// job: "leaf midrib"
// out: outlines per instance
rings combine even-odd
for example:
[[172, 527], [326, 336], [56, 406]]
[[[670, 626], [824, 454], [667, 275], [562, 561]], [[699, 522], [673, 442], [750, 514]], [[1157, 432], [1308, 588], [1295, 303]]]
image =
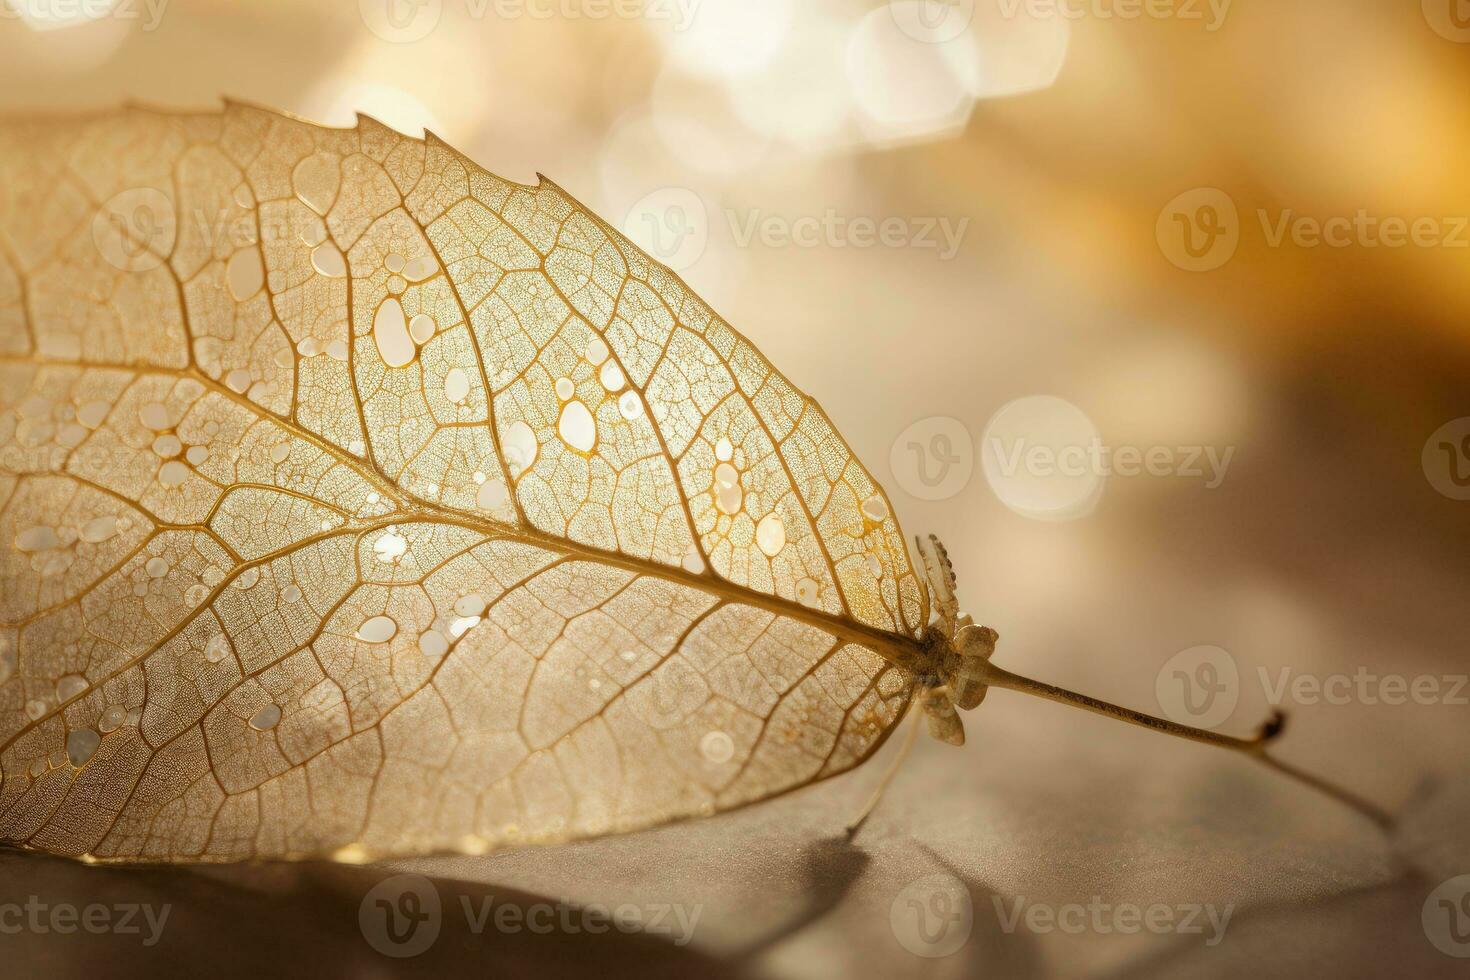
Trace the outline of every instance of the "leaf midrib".
[[[393, 501], [398, 511], [382, 518], [351, 524], [302, 539], [257, 558], [240, 561], [204, 601], [189, 611], [154, 644], [94, 681], [82, 692], [25, 725], [0, 744], [0, 754], [29, 731], [61, 713], [70, 704], [85, 697], [102, 685], [141, 663], [176, 636], [246, 569], [262, 566], [309, 545], [347, 535], [361, 536], [394, 526], [423, 523], [458, 527], [498, 539], [515, 541], [699, 590], [728, 602], [738, 602], [809, 625], [848, 642], [859, 643], [895, 666], [907, 667], [920, 649], [916, 639], [763, 593], [718, 577], [709, 565], [699, 573], [565, 539], [534, 528], [512, 525], [427, 501], [398, 485], [373, 463], [363, 462], [294, 421], [269, 412], [194, 368], [175, 369], [151, 365], [99, 362], [16, 355], [0, 355], [0, 363], [42, 368], [109, 370], [191, 380], [249, 410], [255, 418], [270, 422], [319, 449], [341, 465], [349, 467], [377, 491]], [[143, 511], [156, 530], [160, 524], [155, 514]]]

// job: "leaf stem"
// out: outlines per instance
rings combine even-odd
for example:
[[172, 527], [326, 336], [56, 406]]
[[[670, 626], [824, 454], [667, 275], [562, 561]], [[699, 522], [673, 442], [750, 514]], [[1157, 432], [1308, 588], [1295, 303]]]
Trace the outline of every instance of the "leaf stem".
[[1266, 748], [1284, 731], [1285, 715], [1277, 710], [1260, 728], [1253, 738], [1241, 738], [1177, 723], [1010, 672], [991, 663], [986, 665], [984, 683], [1065, 704], [1173, 736], [1239, 752], [1257, 760], [1269, 768], [1317, 791], [1356, 811], [1386, 832], [1393, 830], [1395, 820], [1389, 813], [1358, 795], [1322, 778], [1279, 760], [1269, 754]]

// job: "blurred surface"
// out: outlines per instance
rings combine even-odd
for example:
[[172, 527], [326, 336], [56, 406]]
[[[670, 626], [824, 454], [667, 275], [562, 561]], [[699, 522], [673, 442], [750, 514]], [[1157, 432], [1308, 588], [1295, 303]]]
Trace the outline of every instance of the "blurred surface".
[[[615, 6], [586, 0], [289, 3], [285, 0], [85, 3], [97, 18], [69, 25], [62, 2], [5, 0], [31, 16], [0, 19], [0, 109], [22, 111], [145, 102], [204, 107], [227, 95], [343, 125], [359, 110], [413, 134], [426, 126], [495, 172], [520, 180], [542, 171], [671, 265], [824, 407], [888, 489], [909, 533], [934, 531], [950, 546], [966, 608], [1001, 632], [1001, 665], [1151, 711], [1168, 710], [1171, 658], [1205, 645], [1224, 649], [1238, 676], [1221, 730], [1244, 733], [1264, 717], [1280, 677], [1373, 676], [1338, 699], [1297, 688], [1282, 754], [1407, 814], [1403, 838], [1391, 846], [1357, 818], [1240, 760], [999, 691], [970, 720], [965, 750], [922, 742], [872, 822], [851, 846], [837, 837], [892, 752], [855, 774], [749, 811], [617, 840], [384, 869], [311, 866], [128, 872], [2, 855], [7, 898], [175, 904], [175, 920], [156, 946], [34, 931], [0, 937], [24, 975], [163, 974], [196, 966], [257, 975], [279, 954], [308, 969], [364, 975], [490, 968], [520, 974], [580, 966], [781, 976], [1128, 976], [1464, 975], [1430, 938], [1431, 891], [1469, 868], [1465, 688], [1470, 630], [1470, 508], [1455, 478], [1470, 472], [1454, 421], [1470, 415], [1470, 184], [1465, 180], [1470, 34], [1455, 4], [1145, 4], [1155, 17], [1122, 2], [1071, 0], [1065, 19], [1028, 0], [878, 3], [711, 0]], [[469, 931], [458, 898], [700, 908], [692, 941]], [[1170, 452], [1158, 474], [1006, 477], [986, 425], [1010, 401], [1040, 394], [1076, 408], [1082, 417], [1007, 413], [1010, 436]], [[424, 956], [398, 961], [374, 953], [356, 926], [364, 893], [404, 869], [430, 876], [446, 907], [442, 937]], [[1022, 905], [1234, 908], [1225, 937], [1101, 927], [1005, 929]], [[955, 953], [926, 957], [955, 934], [943, 898], [964, 894], [972, 924]], [[1438, 694], [1391, 704], [1386, 677], [1437, 679]], [[904, 913], [913, 896], [938, 917], [916, 938]]]

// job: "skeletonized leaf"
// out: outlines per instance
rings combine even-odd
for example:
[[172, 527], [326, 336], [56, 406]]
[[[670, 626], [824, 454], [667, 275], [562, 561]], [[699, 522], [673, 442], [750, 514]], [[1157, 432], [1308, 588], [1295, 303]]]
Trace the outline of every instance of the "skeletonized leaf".
[[435, 138], [409, 139], [363, 117], [353, 130], [332, 130], [233, 103], [220, 114], [141, 111], [0, 123], [0, 840], [103, 859], [220, 860], [333, 853], [383, 855], [557, 840], [628, 830], [757, 801], [849, 769], [874, 751], [909, 702], [916, 675], [891, 661], [926, 623], [928, 603], [887, 500], [820, 410], [672, 275], [549, 181], [526, 187], [490, 175]]

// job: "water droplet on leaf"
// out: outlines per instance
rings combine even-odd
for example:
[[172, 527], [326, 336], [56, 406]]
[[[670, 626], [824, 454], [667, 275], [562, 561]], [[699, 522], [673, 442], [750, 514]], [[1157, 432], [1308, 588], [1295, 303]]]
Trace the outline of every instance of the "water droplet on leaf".
[[470, 381], [465, 371], [457, 367], [452, 369], [445, 375], [444, 386], [444, 395], [447, 400], [456, 404], [464, 402], [470, 393]]
[[226, 277], [230, 291], [237, 302], [242, 302], [256, 295], [264, 285], [264, 269], [259, 250], [252, 246], [236, 250], [227, 263]]
[[501, 509], [508, 499], [508, 493], [505, 483], [499, 479], [485, 481], [480, 485], [476, 498], [477, 505], [480, 509], [493, 511]]
[[437, 631], [430, 631], [421, 635], [419, 639], [419, 647], [422, 654], [432, 659], [437, 659], [441, 657], [448, 651], [449, 645], [448, 639], [441, 633]]
[[58, 701], [63, 702], [69, 701], [87, 690], [88, 684], [85, 678], [75, 674], [62, 676], [57, 683], [57, 693]]
[[373, 335], [380, 357], [389, 367], [398, 368], [406, 366], [414, 360], [417, 350], [409, 334], [404, 311], [399, 300], [390, 297], [384, 300], [375, 313], [373, 323]]
[[250, 727], [258, 731], [267, 731], [273, 729], [280, 721], [282, 714], [280, 706], [275, 704], [271, 704], [259, 710], [249, 721]]
[[204, 648], [204, 657], [210, 663], [219, 663], [226, 659], [231, 653], [231, 647], [228, 639], [222, 634], [216, 634], [209, 639]]
[[390, 529], [378, 537], [374, 543], [374, 552], [376, 560], [388, 564], [397, 564], [407, 552], [408, 546], [407, 539], [396, 531]]
[[578, 452], [590, 453], [596, 443], [596, 423], [586, 405], [579, 401], [570, 401], [563, 407], [558, 426], [558, 433], [565, 443]]
[[330, 278], [345, 278], [347, 274], [346, 260], [340, 250], [332, 242], [323, 242], [315, 247], [311, 254], [311, 263], [314, 269], [319, 273]]
[[143, 404], [139, 411], [139, 420], [144, 427], [154, 431], [165, 431], [173, 426], [167, 409], [163, 404], [156, 402]]
[[182, 485], [187, 480], [189, 472], [188, 467], [183, 463], [177, 460], [171, 460], [164, 463], [160, 468], [158, 477], [160, 485], [168, 489], [175, 488]]
[[861, 506], [863, 514], [871, 520], [877, 522], [881, 522], [887, 518], [889, 511], [885, 500], [879, 494], [874, 494], [866, 499]]
[[409, 331], [411, 339], [418, 345], [422, 345], [428, 342], [434, 335], [436, 331], [436, 323], [432, 317], [424, 313], [418, 313], [409, 320]]
[[786, 533], [783, 522], [779, 515], [773, 512], [762, 518], [756, 527], [756, 539], [758, 547], [768, 557], [775, 557], [786, 545]]
[[87, 764], [95, 754], [100, 745], [101, 737], [97, 732], [89, 729], [80, 729], [68, 733], [66, 744], [66, 756], [74, 767], [80, 768]]
[[458, 599], [453, 606], [455, 613], [462, 617], [477, 617], [483, 614], [486, 607], [486, 600], [478, 594], [468, 594]]
[[528, 470], [534, 463], [538, 453], [538, 443], [534, 432], [525, 422], [517, 420], [508, 427], [502, 439], [502, 450], [513, 478]]
[[712, 764], [719, 765], [729, 762], [734, 754], [734, 742], [726, 732], [716, 730], [708, 732], [700, 739], [700, 750], [705, 759]]
[[115, 536], [117, 532], [117, 518], [112, 515], [102, 515], [86, 522], [81, 528], [80, 535], [82, 541], [94, 544], [105, 542]]
[[703, 559], [692, 543], [681, 561], [681, 567], [687, 571], [696, 574], [704, 573], [705, 568], [705, 564]]
[[374, 617], [367, 620], [360, 626], [356, 634], [357, 639], [367, 643], [375, 644], [388, 642], [397, 634], [398, 624], [390, 617], [384, 615]]
[[610, 393], [615, 393], [621, 390], [626, 382], [625, 376], [616, 362], [608, 359], [602, 366], [599, 373], [599, 380], [603, 387]]
[[17, 549], [23, 552], [38, 552], [60, 547], [61, 541], [55, 530], [49, 527], [39, 526], [26, 529], [17, 534], [15, 545]]

